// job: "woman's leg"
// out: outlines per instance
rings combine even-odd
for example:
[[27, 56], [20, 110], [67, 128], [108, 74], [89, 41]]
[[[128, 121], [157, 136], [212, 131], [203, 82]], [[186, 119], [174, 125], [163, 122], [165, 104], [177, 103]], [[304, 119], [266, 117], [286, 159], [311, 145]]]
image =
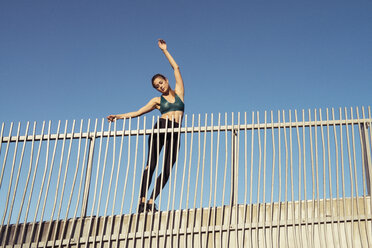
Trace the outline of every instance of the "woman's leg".
[[[178, 136], [178, 131], [173, 134], [171, 133], [167, 134], [167, 138], [165, 146], [165, 160], [163, 169], [162, 174], [159, 175], [156, 180], [156, 187], [151, 194], [149, 202], [152, 203], [157, 197], [160, 193], [161, 189], [165, 186], [169, 178], [170, 174], [170, 172], [173, 166], [177, 159], [178, 149], [178, 141], [179, 137]], [[175, 127], [176, 129], [179, 125], [175, 123]], [[172, 138], [173, 135], [173, 140]]]
[[[159, 133], [161, 134], [154, 133], [154, 134], [149, 136], [148, 143], [148, 156], [145, 170], [144, 171], [142, 176], [141, 193], [140, 198], [141, 196], [141, 202], [145, 202], [146, 198], [146, 193], [151, 184], [152, 177], [155, 170], [158, 159], [159, 154], [163, 146], [164, 142], [164, 134]], [[154, 130], [157, 129], [158, 124], [154, 125]], [[160, 125], [160, 128], [162, 128], [162, 125]]]

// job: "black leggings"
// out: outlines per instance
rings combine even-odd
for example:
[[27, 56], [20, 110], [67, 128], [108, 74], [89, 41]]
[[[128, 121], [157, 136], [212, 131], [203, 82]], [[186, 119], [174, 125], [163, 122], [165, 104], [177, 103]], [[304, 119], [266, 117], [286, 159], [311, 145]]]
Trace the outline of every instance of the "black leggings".
[[[164, 165], [162, 173], [157, 177], [156, 181], [156, 185], [151, 195], [150, 199], [155, 200], [159, 194], [162, 188], [164, 187], [168, 180], [170, 175], [170, 172], [177, 158], [178, 149], [178, 138], [179, 140], [178, 132], [172, 133], [170, 131], [173, 125], [172, 121], [160, 118], [158, 123], [156, 123], [154, 127], [154, 131], [153, 135], [150, 135], [148, 141], [148, 153], [147, 166], [143, 173], [142, 179], [141, 192], [141, 198], [146, 196], [146, 192], [150, 186], [153, 174], [155, 170], [156, 166], [158, 162], [158, 158], [162, 148], [165, 146]], [[157, 133], [158, 125], [160, 129], [167, 127], [168, 133]], [[179, 124], [174, 121], [174, 128], [178, 128]]]

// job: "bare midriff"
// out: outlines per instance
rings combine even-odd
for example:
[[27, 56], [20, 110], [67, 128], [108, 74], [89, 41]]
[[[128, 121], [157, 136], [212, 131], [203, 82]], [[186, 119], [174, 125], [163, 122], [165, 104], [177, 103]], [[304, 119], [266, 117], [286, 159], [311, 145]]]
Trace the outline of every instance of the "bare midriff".
[[167, 119], [171, 121], [173, 121], [173, 120], [177, 123], [178, 123], [182, 122], [183, 115], [183, 111], [170, 111], [172, 112], [168, 112], [161, 115], [162, 120], [163, 119]]

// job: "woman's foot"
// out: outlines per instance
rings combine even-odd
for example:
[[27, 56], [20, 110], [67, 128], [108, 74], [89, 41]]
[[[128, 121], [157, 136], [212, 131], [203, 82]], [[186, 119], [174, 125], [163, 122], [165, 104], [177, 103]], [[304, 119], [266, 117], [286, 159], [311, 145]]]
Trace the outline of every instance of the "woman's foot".
[[145, 212], [145, 203], [141, 202], [140, 201], [138, 208], [138, 213], [142, 213]]
[[152, 202], [152, 203], [149, 202], [145, 205], [147, 205], [146, 208], [147, 211], [153, 212], [157, 212], [158, 210], [156, 204]]

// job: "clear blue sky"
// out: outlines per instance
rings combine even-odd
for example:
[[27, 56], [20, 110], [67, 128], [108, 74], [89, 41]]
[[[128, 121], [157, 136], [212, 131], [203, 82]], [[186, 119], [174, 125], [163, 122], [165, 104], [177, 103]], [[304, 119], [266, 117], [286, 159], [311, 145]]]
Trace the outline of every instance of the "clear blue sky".
[[14, 121], [68, 120], [104, 117], [108, 115], [136, 110], [159, 93], [151, 87], [150, 80], [155, 73], [163, 73], [174, 83], [173, 73], [165, 57], [157, 46], [156, 39], [161, 38], [167, 41], [169, 50], [181, 68], [186, 88], [185, 102], [187, 114], [289, 109], [336, 107], [370, 105], [372, 97], [372, 0], [320, 0], [308, 1], [298, 0], [238, 1], [200, 0], [196, 1], [150, 0], [129, 1], [55, 0], [0, 0], [0, 121], [7, 123]]

